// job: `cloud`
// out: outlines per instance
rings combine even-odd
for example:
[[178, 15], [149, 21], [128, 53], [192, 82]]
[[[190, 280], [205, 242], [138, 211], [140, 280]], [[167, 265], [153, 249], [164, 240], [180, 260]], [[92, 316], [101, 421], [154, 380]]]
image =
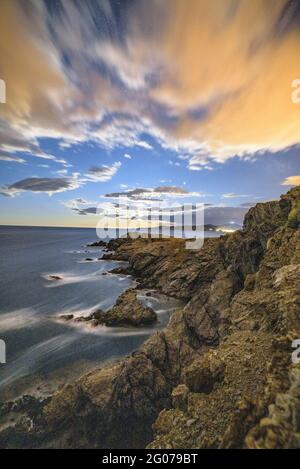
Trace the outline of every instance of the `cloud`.
[[73, 208], [72, 210], [76, 212], [79, 215], [95, 215], [99, 213], [97, 207], [89, 207], [85, 208]]
[[57, 169], [56, 174], [61, 175], [65, 175], [69, 172], [68, 171], [67, 169], [61, 169], [63, 170], [58, 170]]
[[290, 185], [295, 186], [300, 185], [300, 175], [296, 175], [294, 176], [290, 176], [283, 180], [281, 184], [282, 185]]
[[25, 191], [29, 191], [37, 193], [45, 193], [51, 195], [55, 193], [62, 192], [75, 189], [79, 187], [80, 183], [74, 178], [41, 178], [33, 177], [24, 179], [7, 186], [2, 187], [0, 191], [1, 195], [9, 197], [13, 197], [18, 194]]
[[41, 149], [36, 138], [32, 135], [28, 136], [24, 135], [20, 129], [12, 127], [8, 122], [4, 122], [1, 118], [1, 107], [0, 110], [0, 153], [10, 154], [22, 152], [23, 153], [27, 153], [38, 158], [49, 160], [65, 165], [68, 163], [63, 159], [57, 158], [53, 155], [46, 152]]
[[78, 210], [82, 208], [82, 206], [91, 205], [96, 204], [96, 202], [85, 200], [87, 199], [81, 198], [80, 197], [78, 198], [70, 199], [65, 201], [61, 201], [62, 204], [68, 208], [70, 208], [74, 210]]
[[132, 159], [131, 155], [130, 155], [127, 153], [125, 153], [124, 156], [124, 158], [128, 159]]
[[1, 0], [0, 35], [1, 74], [7, 85], [7, 103], [0, 108], [0, 124], [4, 138], [0, 138], [2, 151], [10, 153], [24, 152], [65, 165], [66, 161], [41, 150], [41, 138], [55, 138], [63, 149], [89, 141], [108, 149], [137, 147], [147, 150], [153, 149], [148, 137], [165, 149], [169, 149], [184, 157], [188, 168], [193, 171], [212, 169], [211, 162], [222, 163], [233, 157], [248, 158], [252, 154], [263, 158], [263, 151], [275, 152], [300, 142], [299, 129], [300, 107], [291, 102], [291, 84], [299, 73], [296, 59], [300, 45], [300, 36], [295, 19], [300, 3], [286, 0], [240, 2], [233, 0], [202, 2], [195, 0], [187, 2], [180, 0], [121, 2], [117, 9], [108, 1], [59, 2], [59, 6], [46, 2], [11, 0]]
[[99, 166], [95, 166], [89, 169], [87, 176], [88, 180], [95, 182], [105, 182], [110, 180], [117, 172], [121, 166], [121, 162], [116, 162], [111, 166], [105, 166], [107, 165]]
[[[267, 1], [257, 0], [250, 2], [237, 2], [212, 0], [209, 4], [195, 0], [188, 2], [176, 0], [172, 3], [173, 8], [161, 42], [161, 53], [166, 53], [166, 59], [177, 80], [162, 80], [154, 91], [154, 95], [159, 102], [172, 107], [179, 113], [187, 115], [180, 119], [175, 134], [178, 139], [187, 137], [199, 141], [206, 142], [207, 158], [222, 162], [235, 155], [241, 156], [264, 149], [276, 151], [299, 142], [299, 134], [296, 126], [300, 116], [300, 107], [291, 103], [291, 80], [299, 75], [294, 58], [298, 48], [300, 39], [298, 30], [292, 23], [291, 10], [296, 10], [298, 3], [281, 0], [274, 1], [271, 8]], [[204, 118], [196, 119], [190, 116], [186, 111], [195, 107], [205, 109]], [[180, 37], [180, 51], [177, 42]]]
[[[61, 201], [61, 202], [65, 207], [69, 208], [75, 213], [78, 215], [95, 215], [100, 213], [104, 210], [103, 209], [98, 202], [98, 205], [97, 202], [89, 201], [83, 198], [76, 198], [65, 201]], [[111, 204], [101, 204], [105, 207], [106, 206], [113, 207], [113, 205]], [[97, 203], [97, 207], [93, 206]]]
[[239, 205], [241, 206], [239, 207], [250, 208], [254, 206], [259, 202], [256, 201], [248, 201], [250, 202], [245, 202]]
[[243, 224], [244, 217], [248, 210], [248, 207], [208, 207], [205, 211], [204, 220], [205, 218], [205, 224], [209, 224], [220, 225], [231, 223], [233, 222], [239, 225]]
[[[181, 204], [179, 203], [171, 207], [168, 203], [156, 205], [155, 200], [132, 199], [132, 203], [128, 206], [125, 204], [118, 205], [118, 217], [121, 227], [124, 220], [135, 220], [135, 226], [147, 226], [146, 222], [149, 214], [148, 210], [151, 206], [151, 218], [154, 226], [158, 226], [159, 215], [163, 214], [164, 220], [164, 224], [168, 225], [167, 218], [170, 214], [170, 207], [173, 214], [181, 213]], [[197, 210], [204, 210], [204, 219], [206, 224], [220, 225], [233, 224], [242, 226], [245, 215], [250, 206], [230, 207], [213, 206], [210, 204], [197, 205]], [[101, 214], [105, 214], [106, 223], [109, 219], [112, 224], [115, 220], [116, 208], [116, 203], [105, 203], [97, 204], [97, 207], [93, 206], [84, 207], [76, 205], [70, 207], [72, 211], [79, 215], [100, 215], [99, 221], [101, 218]]]
[[[0, 191], [1, 195], [10, 197], [25, 191], [30, 191], [38, 193], [44, 192], [50, 195], [59, 192], [76, 189], [84, 185], [88, 182], [105, 182], [111, 179], [121, 166], [121, 162], [117, 162], [110, 166], [92, 167], [87, 173], [82, 175], [79, 173], [74, 172], [71, 176], [58, 178], [43, 178], [35, 177], [27, 178], [10, 185], [2, 187]], [[62, 175], [66, 174], [66, 170], [58, 170], [57, 174]]]
[[84, 204], [85, 205], [91, 203], [86, 200], [82, 198], [77, 198], [73, 200], [75, 201], [75, 202], [80, 204]]
[[23, 164], [27, 163], [26, 162], [24, 159], [16, 156], [10, 155], [1, 154], [1, 151], [0, 154], [0, 160], [2, 161], [9, 162], [13, 162]]
[[161, 186], [154, 188], [137, 188], [129, 190], [122, 192], [115, 192], [106, 194], [105, 197], [110, 198], [120, 198], [125, 197], [134, 200], [149, 200], [156, 201], [160, 200], [165, 197], [172, 197], [176, 198], [187, 197], [201, 197], [204, 195], [197, 192], [190, 192], [180, 187], [172, 186]]
[[222, 195], [222, 198], [225, 199], [231, 199], [238, 198], [251, 197], [251, 196], [243, 194], [230, 193], [226, 193]]

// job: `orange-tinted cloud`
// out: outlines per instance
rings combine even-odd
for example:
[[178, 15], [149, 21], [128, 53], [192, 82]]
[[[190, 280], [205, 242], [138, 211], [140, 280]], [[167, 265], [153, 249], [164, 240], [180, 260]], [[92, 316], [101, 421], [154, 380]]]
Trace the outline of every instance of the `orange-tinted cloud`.
[[[213, 0], [209, 2], [194, 0], [187, 2], [175, 0], [170, 3], [170, 16], [160, 48], [161, 53], [165, 53], [170, 72], [167, 80], [162, 82], [153, 92], [155, 99], [172, 107], [181, 117], [175, 133], [177, 138], [187, 138], [205, 142], [212, 156], [221, 161], [235, 154], [250, 153], [263, 149], [274, 151], [298, 143], [300, 139], [300, 108], [291, 101], [292, 81], [300, 75], [300, 70], [297, 58], [300, 45], [300, 35], [299, 28], [287, 27], [291, 17], [285, 7], [289, 3], [284, 0], [255, 0], [251, 1]], [[207, 112], [203, 119], [192, 119], [187, 110], [204, 108]]]
[[284, 185], [288, 185], [295, 186], [300, 185], [300, 175], [293, 175], [295, 176], [290, 176], [285, 179], [281, 184]]
[[[24, 150], [45, 157], [39, 150], [39, 137], [52, 137], [74, 144], [85, 141], [93, 141], [110, 149], [116, 146], [150, 146], [140, 137], [144, 133], [150, 134], [164, 147], [171, 148], [186, 160], [191, 169], [209, 168], [209, 160], [222, 162], [237, 154], [241, 156], [267, 150], [274, 151], [299, 143], [300, 106], [292, 102], [292, 82], [300, 76], [300, 70], [297, 59], [300, 45], [300, 33], [293, 23], [293, 10], [299, 3], [285, 0], [188, 0], [141, 0], [124, 11], [122, 39], [108, 2], [98, 2], [98, 13], [93, 13], [89, 3], [61, 2], [61, 15], [50, 17], [44, 3], [34, 1], [2, 0], [0, 22], [0, 74], [7, 84], [7, 103], [0, 108], [0, 117], [6, 124], [2, 151]], [[111, 26], [110, 34], [100, 35], [94, 24], [103, 14]], [[71, 61], [68, 68], [62, 57], [66, 52]]]

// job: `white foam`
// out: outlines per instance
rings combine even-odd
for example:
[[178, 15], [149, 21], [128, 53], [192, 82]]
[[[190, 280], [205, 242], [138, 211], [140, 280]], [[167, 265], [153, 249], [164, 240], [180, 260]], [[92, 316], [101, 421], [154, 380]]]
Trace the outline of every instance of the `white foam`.
[[[69, 314], [73, 314], [74, 318], [81, 317], [89, 316], [90, 314], [98, 309], [102, 309], [106, 302], [106, 299], [105, 299], [93, 306], [89, 307], [85, 307], [80, 304], [78, 304], [72, 307], [67, 307], [58, 311], [54, 313], [53, 312], [52, 320], [53, 318], [56, 320], [60, 320], [59, 316]], [[65, 324], [70, 324], [67, 322], [65, 322]]]
[[10, 384], [16, 380], [25, 376], [31, 372], [31, 370], [36, 369], [37, 364], [49, 356], [50, 357], [56, 352], [61, 350], [76, 340], [78, 340], [78, 336], [73, 334], [63, 334], [47, 340], [33, 346], [22, 352], [20, 356], [9, 365], [5, 365], [4, 372], [2, 376], [0, 386], [5, 386]]
[[17, 310], [4, 314], [0, 314], [0, 332], [11, 330], [23, 328], [27, 327], [39, 321], [40, 321], [40, 317], [38, 317], [36, 312], [32, 309], [28, 308], [25, 308]]
[[[79, 275], [73, 274], [69, 272], [44, 273], [42, 276], [48, 282], [45, 286], [48, 288], [59, 287], [67, 284], [71, 284], [84, 282], [95, 281], [95, 277], [103, 273], [104, 267], [103, 268], [91, 273]], [[57, 281], [50, 276], [55, 276], [60, 277]]]
[[91, 248], [93, 247], [89, 247], [89, 248], [78, 249], [76, 250], [72, 250], [64, 251], [68, 254], [99, 254], [103, 253], [103, 248], [98, 247]]
[[94, 258], [89, 258], [92, 260], [83, 259], [76, 262], [81, 264], [84, 263], [88, 263], [103, 262], [104, 260], [105, 259]]

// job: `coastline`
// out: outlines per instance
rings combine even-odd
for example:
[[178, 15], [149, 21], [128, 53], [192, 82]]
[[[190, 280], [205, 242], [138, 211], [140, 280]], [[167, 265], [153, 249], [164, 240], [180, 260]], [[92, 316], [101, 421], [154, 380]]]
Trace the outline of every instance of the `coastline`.
[[[197, 253], [186, 251], [182, 240], [127, 241], [120, 243], [110, 258], [129, 261], [128, 273], [135, 276], [142, 288], [154, 288], [167, 295], [182, 299], [187, 304], [175, 312], [164, 330], [153, 334], [136, 352], [116, 363], [88, 373], [56, 393], [45, 403], [26, 408], [22, 421], [0, 432], [0, 446], [5, 447], [58, 447], [139, 448], [224, 448], [239, 447], [256, 448], [287, 447], [297, 445], [297, 432], [289, 415], [294, 406], [293, 393], [300, 385], [300, 371], [290, 362], [290, 339], [300, 333], [298, 320], [300, 260], [299, 225], [290, 225], [290, 214], [299, 209], [300, 188], [294, 188], [278, 202], [259, 204], [247, 213], [243, 230], [220, 238], [207, 239], [201, 251]], [[278, 400], [280, 395], [285, 395], [286, 414], [282, 415]], [[127, 435], [123, 433], [124, 424], [128, 429]]]

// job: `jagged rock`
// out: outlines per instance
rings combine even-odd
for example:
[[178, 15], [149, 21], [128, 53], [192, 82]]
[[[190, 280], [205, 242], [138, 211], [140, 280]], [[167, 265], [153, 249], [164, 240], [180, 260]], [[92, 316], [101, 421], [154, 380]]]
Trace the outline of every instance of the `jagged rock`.
[[93, 313], [89, 318], [94, 321], [95, 325], [103, 324], [110, 327], [117, 326], [133, 326], [135, 327], [153, 324], [158, 319], [155, 311], [148, 307], [142, 305], [137, 298], [137, 291], [133, 289], [129, 289], [119, 296], [115, 305], [109, 310], [105, 312], [99, 310]]
[[225, 366], [223, 362], [216, 355], [214, 351], [208, 352], [194, 361], [190, 366], [186, 368], [184, 376], [184, 380], [189, 390], [193, 392], [202, 392], [207, 393], [211, 391], [215, 383], [222, 380], [224, 377]]
[[173, 408], [177, 408], [180, 410], [185, 411], [187, 410], [189, 389], [185, 384], [181, 384], [174, 388], [171, 395], [172, 399], [172, 404]]
[[63, 314], [65, 315], [60, 315], [59, 318], [60, 319], [64, 321], [69, 321], [73, 319], [74, 319], [74, 315], [72, 314]]
[[[300, 254], [300, 230], [294, 223], [294, 210], [299, 207], [300, 191], [298, 186], [282, 196], [280, 201], [255, 205], [246, 216], [243, 230], [217, 239], [207, 239], [199, 252], [186, 251], [184, 240], [116, 240], [108, 243], [108, 248], [114, 250], [113, 258], [129, 262], [129, 272], [148, 288], [154, 288], [183, 300], [186, 305], [175, 312], [165, 330], [153, 334], [136, 353], [118, 363], [92, 372], [58, 392], [28, 422], [28, 410], [24, 416], [24, 421], [0, 433], [0, 445], [6, 447], [79, 447], [125, 448], [129, 447], [172, 448], [298, 448], [300, 442], [299, 405], [299, 368], [291, 362], [292, 340], [300, 337], [300, 305], [299, 276]], [[115, 307], [117, 316], [122, 313], [119, 302]]]
[[88, 246], [86, 247], [105, 247], [107, 246], [107, 242], [102, 240], [100, 240], [86, 245]]
[[128, 267], [124, 267], [124, 266], [122, 267], [118, 267], [111, 270], [110, 271], [111, 274], [124, 275], [128, 275], [129, 271], [128, 273]]
[[253, 290], [255, 286], [256, 276], [255, 274], [248, 274], [245, 279], [244, 285], [244, 289], [248, 291], [252, 291]]
[[57, 275], [49, 275], [49, 279], [52, 280], [56, 281], [61, 280], [62, 280], [62, 277], [61, 277]]

